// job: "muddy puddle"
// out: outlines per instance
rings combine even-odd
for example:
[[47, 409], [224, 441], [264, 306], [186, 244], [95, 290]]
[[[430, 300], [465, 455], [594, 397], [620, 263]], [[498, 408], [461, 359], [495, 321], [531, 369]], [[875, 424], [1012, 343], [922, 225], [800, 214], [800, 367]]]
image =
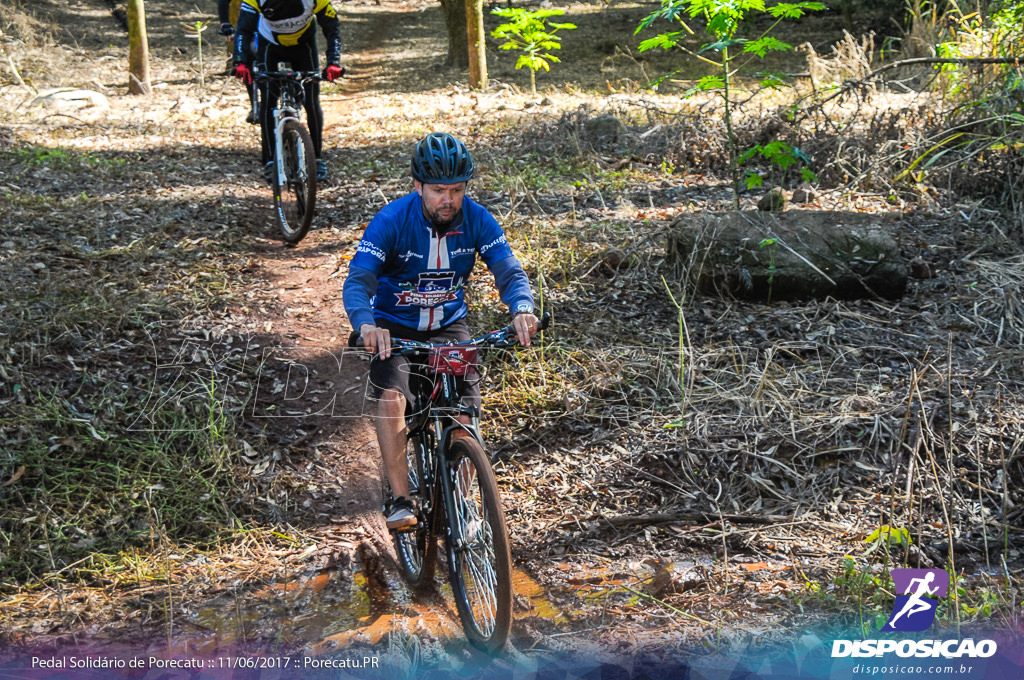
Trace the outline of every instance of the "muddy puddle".
[[[384, 583], [359, 571], [327, 570], [309, 578], [271, 584], [246, 591], [221, 595], [193, 613], [186, 624], [193, 630], [193, 645], [210, 650], [260, 641], [323, 653], [357, 644], [376, 645], [387, 641], [393, 631], [461, 645], [463, 636], [448, 584], [440, 577], [435, 592], [415, 594], [397, 577]], [[545, 580], [558, 586], [546, 587], [521, 568], [513, 571], [513, 621], [543, 621], [546, 628], [558, 627], [570, 634], [581, 620], [612, 607], [633, 605], [668, 585], [682, 586], [690, 579], [702, 579], [703, 568], [696, 566], [645, 565], [642, 569], [623, 571], [556, 563]]]
[[[194, 632], [194, 643], [201, 647], [222, 648], [259, 640], [274, 640], [284, 646], [301, 646], [323, 651], [356, 643], [377, 644], [394, 630], [427, 635], [438, 640], [460, 639], [462, 635], [448, 585], [439, 578], [436, 592], [423, 595], [413, 593], [399, 581], [388, 582], [383, 588], [359, 570], [351, 574], [334, 570], [322, 572], [311, 578], [271, 584], [247, 591], [218, 596], [190, 616], [187, 624]], [[569, 621], [551, 595], [523, 570], [516, 570], [513, 575], [515, 618], [539, 617], [558, 623]]]

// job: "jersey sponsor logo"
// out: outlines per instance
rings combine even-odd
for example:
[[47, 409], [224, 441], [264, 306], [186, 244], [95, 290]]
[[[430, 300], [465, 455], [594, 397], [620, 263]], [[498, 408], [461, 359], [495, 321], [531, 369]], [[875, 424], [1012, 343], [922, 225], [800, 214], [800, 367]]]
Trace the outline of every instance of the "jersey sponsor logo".
[[399, 259], [407, 263], [411, 258], [416, 258], [420, 260], [424, 259], [424, 255], [409, 250], [406, 253], [399, 255]]
[[458, 299], [456, 293], [458, 289], [454, 284], [456, 274], [452, 271], [420, 273], [417, 283], [413, 286], [396, 294], [397, 300], [396, 305], [402, 307], [412, 306], [425, 307], [436, 307]]
[[[277, 34], [293, 34], [301, 31], [311, 22], [314, 12], [314, 5], [313, 0], [302, 0], [300, 13], [295, 16], [284, 16], [272, 18], [267, 14], [267, 10], [265, 9], [262, 17], [272, 31]], [[281, 10], [279, 14], [287, 14], [299, 8], [287, 10]]]
[[384, 251], [373, 243], [364, 240], [362, 240], [357, 248], [357, 252], [367, 254], [383, 262], [386, 261], [386, 255]]
[[323, 0], [320, 2], [318, 2], [318, 7], [317, 11], [323, 11], [325, 15], [329, 18], [334, 18], [336, 14], [335, 10], [329, 0]]
[[460, 248], [449, 252], [449, 258], [453, 258], [461, 256], [475, 255], [475, 249], [471, 248]]
[[491, 242], [480, 248], [480, 253], [484, 254], [493, 247], [498, 246], [503, 244], [507, 244], [507, 240], [504, 234], [495, 239]]

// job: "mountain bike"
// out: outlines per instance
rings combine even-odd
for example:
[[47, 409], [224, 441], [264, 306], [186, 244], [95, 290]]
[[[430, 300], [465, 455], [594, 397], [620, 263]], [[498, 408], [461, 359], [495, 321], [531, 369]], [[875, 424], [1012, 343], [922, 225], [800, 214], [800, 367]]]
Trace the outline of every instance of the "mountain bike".
[[[462, 381], [480, 378], [478, 367], [488, 349], [509, 348], [519, 345], [511, 325], [461, 343], [433, 344], [392, 338], [392, 354], [407, 356], [422, 379], [409, 380], [415, 398], [405, 412], [408, 436], [407, 454], [410, 493], [417, 508], [417, 523], [409, 528], [391, 531], [400, 568], [406, 581], [415, 589], [426, 590], [433, 586], [439, 538], [443, 538], [449, 579], [460, 620], [469, 643], [491, 654], [505, 645], [511, 624], [512, 597], [511, 562], [508, 532], [495, 474], [483, 445], [479, 424], [479, 409], [461, 404]], [[545, 313], [538, 329], [548, 328], [551, 316]], [[358, 330], [349, 339], [350, 346], [360, 346]], [[471, 423], [462, 423], [458, 416], [467, 416]]]
[[274, 207], [285, 243], [291, 246], [296, 245], [308, 232], [313, 220], [317, 185], [317, 171], [313, 140], [301, 120], [305, 95], [304, 84], [323, 79], [318, 71], [255, 71], [254, 81], [267, 81], [270, 87], [278, 86], [280, 90], [278, 105], [271, 111], [273, 129], [272, 148], [274, 167], [271, 184], [273, 189]]

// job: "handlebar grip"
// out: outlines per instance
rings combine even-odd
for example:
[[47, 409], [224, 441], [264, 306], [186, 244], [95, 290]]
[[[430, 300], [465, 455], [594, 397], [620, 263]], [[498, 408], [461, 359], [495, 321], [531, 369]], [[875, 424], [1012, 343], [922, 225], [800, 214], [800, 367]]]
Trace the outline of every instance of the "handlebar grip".
[[544, 312], [538, 326], [538, 331], [546, 330], [549, 326], [551, 321], [551, 312]]
[[353, 330], [350, 335], [348, 341], [348, 346], [354, 348], [362, 348], [363, 346], [361, 335], [358, 330]]

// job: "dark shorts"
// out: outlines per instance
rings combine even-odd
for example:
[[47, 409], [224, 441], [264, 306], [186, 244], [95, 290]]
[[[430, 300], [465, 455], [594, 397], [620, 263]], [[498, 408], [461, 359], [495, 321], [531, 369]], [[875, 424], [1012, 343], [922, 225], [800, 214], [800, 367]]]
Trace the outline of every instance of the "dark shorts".
[[[386, 389], [398, 389], [404, 394], [409, 405], [413, 404], [414, 397], [413, 381], [422, 381], [429, 385], [430, 378], [417, 371], [415, 366], [406, 356], [391, 356], [388, 360], [372, 359], [369, 372], [369, 395], [377, 400]], [[453, 341], [465, 341], [471, 338], [468, 327], [464, 320], [459, 320], [439, 330], [433, 331], [420, 331], [383, 320], [377, 320], [378, 326], [389, 330], [393, 338], [407, 339], [422, 342], [439, 343]], [[479, 386], [479, 373], [472, 372], [463, 377], [457, 378], [457, 383], [462, 391], [462, 403], [466, 406], [480, 407], [481, 401]]]

